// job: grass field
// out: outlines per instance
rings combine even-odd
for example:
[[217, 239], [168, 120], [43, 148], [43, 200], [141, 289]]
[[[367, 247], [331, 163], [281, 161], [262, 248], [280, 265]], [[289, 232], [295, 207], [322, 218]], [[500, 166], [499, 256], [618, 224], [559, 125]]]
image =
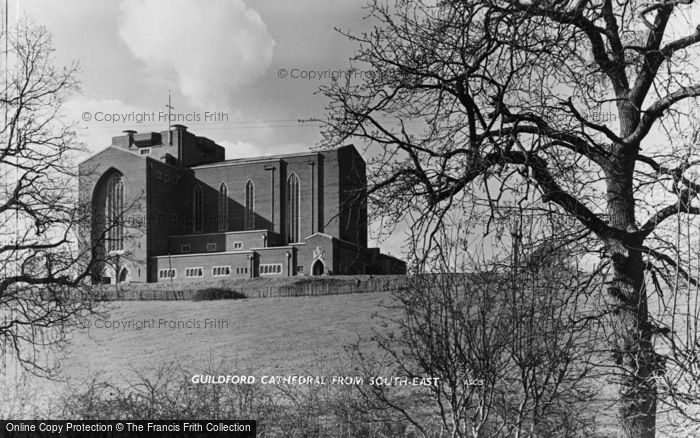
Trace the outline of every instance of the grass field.
[[[13, 388], [18, 392], [30, 395], [39, 411], [68, 386], [78, 387], [92, 376], [99, 375], [101, 379], [117, 382], [134, 381], [138, 375], [148, 376], [161, 366], [174, 362], [193, 372], [205, 372], [213, 366], [220, 374], [277, 375], [324, 375], [338, 367], [346, 345], [371, 337], [373, 330], [382, 330], [381, 321], [373, 316], [379, 313], [388, 314], [384, 305], [392, 302], [392, 293], [361, 294], [282, 298], [207, 301], [130, 301], [105, 303], [103, 318], [91, 318], [85, 321], [86, 328], [70, 331], [68, 350], [59, 357], [62, 381], [51, 382], [33, 377], [22, 387]], [[8, 393], [18, 379], [18, 372], [9, 367], [4, 374], [6, 379], [0, 383]], [[168, 328], [179, 322], [189, 324], [190, 328]], [[206, 320], [214, 321], [214, 326], [205, 328]], [[112, 328], [117, 324], [127, 324], [126, 328]], [[152, 323], [150, 327], [145, 326], [144, 321]], [[145, 327], [138, 331], [137, 323]]]
[[[113, 382], [134, 382], [138, 375], [151, 376], [159, 367], [175, 362], [193, 373], [213, 371], [217, 374], [244, 374], [259, 377], [265, 375], [328, 375], [347, 363], [344, 347], [357, 341], [370, 338], [375, 330], [382, 332], [389, 330], [377, 316], [398, 317], [398, 310], [386, 308], [394, 302], [391, 292], [307, 297], [204, 301], [130, 301], [105, 303], [103, 316], [86, 320], [86, 328], [73, 330], [69, 335], [70, 343], [67, 351], [60, 357], [63, 381], [51, 382], [35, 378], [22, 387], [12, 387], [16, 379], [16, 373], [6, 371], [3, 391], [6, 400], [21, 398], [28, 408], [25, 412], [51, 412], [51, 401], [69, 387], [81, 387], [89, 378], [98, 374], [100, 379]], [[601, 430], [615, 431], [614, 412], [601, 412], [596, 422]], [[31, 417], [19, 411], [16, 406], [4, 406], [0, 401], [0, 411], [8, 418]], [[167, 325], [179, 323], [189, 324], [189, 328], [172, 328]], [[208, 320], [214, 327], [204, 327]], [[138, 329], [145, 322], [152, 325]], [[109, 327], [118, 324], [126, 327]]]
[[[62, 367], [67, 377], [81, 379], [96, 372], [119, 378], [126, 378], [137, 373], [148, 373], [165, 363], [176, 361], [190, 370], [205, 369], [208, 365], [222, 363], [225, 368], [219, 371], [229, 374], [247, 372], [255, 375], [317, 373], [338, 360], [343, 353], [343, 346], [356, 342], [360, 337], [368, 338], [382, 323], [372, 315], [388, 312], [383, 306], [393, 301], [390, 293], [331, 296], [209, 301], [200, 302], [182, 301], [153, 301], [108, 303], [104, 317], [85, 321], [88, 328], [72, 331], [69, 351], [62, 360]], [[170, 328], [169, 325], [179, 323], [193, 328]], [[110, 327], [118, 324], [133, 324], [125, 329]], [[135, 328], [139, 323], [145, 327], [140, 330]], [[144, 322], [151, 324], [150, 329]]]

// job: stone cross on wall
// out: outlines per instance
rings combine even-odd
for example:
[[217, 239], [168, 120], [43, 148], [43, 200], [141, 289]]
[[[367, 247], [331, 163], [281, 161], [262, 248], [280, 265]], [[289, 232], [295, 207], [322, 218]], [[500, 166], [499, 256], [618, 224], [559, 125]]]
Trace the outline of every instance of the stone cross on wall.
[[313, 254], [313, 259], [314, 261], [319, 260], [324, 261], [323, 258], [325, 250], [319, 246], [318, 246], [314, 249]]

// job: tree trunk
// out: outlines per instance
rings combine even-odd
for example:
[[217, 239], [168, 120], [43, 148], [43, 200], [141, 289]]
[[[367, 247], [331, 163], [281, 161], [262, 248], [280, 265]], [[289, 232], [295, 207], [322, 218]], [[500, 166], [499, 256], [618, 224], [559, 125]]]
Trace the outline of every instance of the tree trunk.
[[628, 256], [613, 255], [614, 272], [612, 283], [608, 290], [616, 305], [615, 314], [615, 358], [622, 375], [620, 381], [620, 413], [625, 434], [629, 437], [655, 437], [656, 400], [657, 392], [654, 378], [657, 370], [656, 357], [652, 343], [652, 335], [648, 318], [646, 292], [643, 283], [643, 267], [641, 254], [639, 250], [628, 249]]
[[652, 326], [649, 322], [646, 291], [644, 281], [644, 263], [641, 248], [643, 241], [632, 233], [636, 231], [635, 218], [635, 209], [632, 183], [633, 161], [622, 159], [615, 162], [607, 178], [608, 198], [608, 209], [610, 216], [610, 225], [623, 232], [623, 236], [608, 241], [608, 250], [613, 266], [613, 277], [607, 291], [613, 300], [615, 332], [614, 358], [620, 370], [620, 415], [625, 437], [646, 438], [655, 436], [656, 407], [657, 387], [654, 379], [659, 369], [652, 342]]

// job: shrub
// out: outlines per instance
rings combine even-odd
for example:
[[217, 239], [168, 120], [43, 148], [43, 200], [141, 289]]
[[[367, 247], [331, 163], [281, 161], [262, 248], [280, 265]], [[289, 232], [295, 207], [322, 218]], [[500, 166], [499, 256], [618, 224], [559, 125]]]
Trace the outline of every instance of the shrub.
[[[211, 384], [193, 385], [190, 379], [194, 373], [218, 375], [225, 366], [223, 361], [217, 366], [207, 366], [204, 370], [188, 370], [175, 363], [161, 365], [153, 373], [137, 375], [134, 380], [116, 383], [98, 375], [86, 380], [82, 386], [71, 388], [62, 398], [54, 417], [90, 420], [120, 419], [124, 420], [189, 419], [257, 419], [257, 432], [259, 437], [306, 438], [347, 438], [360, 436], [377, 437], [406, 437], [407, 424], [378, 422], [381, 413], [366, 412], [358, 408], [363, 401], [352, 387], [281, 385], [264, 385], [260, 383], [219, 385]], [[253, 375], [252, 370], [244, 370], [240, 374]]]
[[195, 293], [192, 299], [194, 301], [213, 300], [236, 299], [244, 299], [247, 297], [240, 292], [233, 290], [225, 288], [217, 287], [210, 287], [212, 288], [201, 289]]

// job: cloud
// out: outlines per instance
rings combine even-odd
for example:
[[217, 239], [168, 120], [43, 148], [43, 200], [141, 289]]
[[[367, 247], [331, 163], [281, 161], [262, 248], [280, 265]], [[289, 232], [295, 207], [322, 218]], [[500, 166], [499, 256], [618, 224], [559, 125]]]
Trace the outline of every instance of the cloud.
[[216, 139], [212, 139], [220, 145], [224, 147], [226, 151], [226, 159], [230, 159], [252, 157], [257, 156], [261, 154], [261, 148], [248, 142], [242, 141], [216, 141]]
[[[153, 120], [142, 117], [151, 115], [153, 111], [131, 105], [117, 99], [91, 99], [83, 97], [76, 97], [65, 102], [63, 106], [63, 114], [70, 120], [78, 121], [77, 132], [79, 140], [85, 144], [86, 149], [85, 156], [99, 151], [110, 145], [112, 136], [120, 136], [123, 130], [132, 129], [139, 131], [163, 130], [167, 129], [167, 122], [153, 124]], [[82, 155], [79, 159], [85, 158]]]
[[307, 146], [297, 143], [274, 146], [254, 143], [242, 140], [234, 141], [223, 140], [209, 137], [225, 148], [226, 152], [226, 159], [247, 158], [252, 157], [273, 155], [289, 153], [306, 152], [309, 150]]
[[182, 93], [201, 109], [224, 110], [231, 108], [231, 98], [236, 90], [251, 83], [264, 74], [272, 59], [274, 42], [268, 31], [266, 24], [255, 10], [248, 8], [242, 0], [210, 0], [202, 3], [186, 0], [124, 0], [120, 5], [119, 35], [134, 55], [146, 65], [148, 73], [160, 80], [174, 80]]

